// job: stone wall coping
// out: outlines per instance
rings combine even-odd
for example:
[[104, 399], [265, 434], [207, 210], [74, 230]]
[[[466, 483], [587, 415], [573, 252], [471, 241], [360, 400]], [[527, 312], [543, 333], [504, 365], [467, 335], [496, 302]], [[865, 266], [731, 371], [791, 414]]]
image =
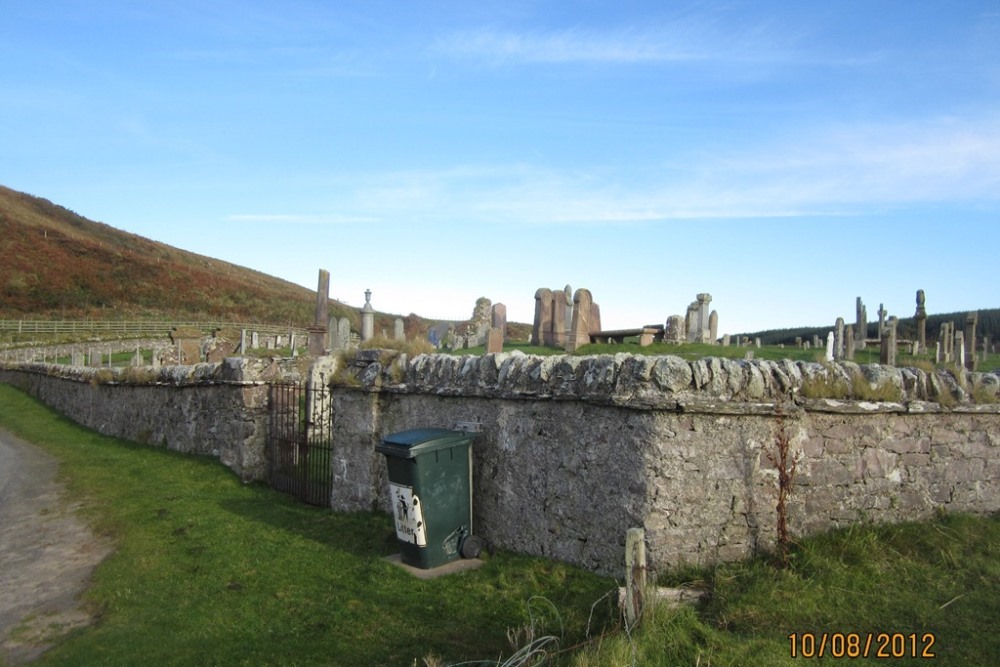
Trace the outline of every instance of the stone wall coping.
[[260, 386], [281, 378], [268, 373], [267, 363], [251, 359], [233, 357], [217, 363], [202, 363], [184, 366], [163, 366], [158, 369], [150, 367], [84, 367], [35, 362], [16, 362], [0, 364], [0, 370], [29, 373], [54, 377], [65, 380], [83, 383], [130, 386], [195, 386], [216, 385], [239, 386]]
[[[421, 354], [409, 360], [404, 353], [381, 354], [369, 349], [364, 356], [349, 361], [333, 381], [345, 390], [529, 400], [574, 400], [633, 409], [724, 414], [773, 414], [776, 404], [792, 402], [809, 411], [841, 414], [967, 412], [992, 414], [1000, 412], [1000, 403], [974, 403], [972, 393], [974, 387], [981, 399], [997, 401], [1000, 390], [1000, 374], [921, 369], [857, 364], [850, 362], [823, 363], [786, 360], [742, 360], [708, 357], [690, 361], [671, 355], [646, 356], [627, 353], [580, 356], [569, 355], [539, 356], [515, 352], [480, 355]], [[823, 398], [824, 388], [838, 397]], [[880, 395], [892, 398], [880, 400], [871, 397]], [[942, 406], [936, 399], [947, 397]], [[393, 361], [382, 361], [395, 354]]]

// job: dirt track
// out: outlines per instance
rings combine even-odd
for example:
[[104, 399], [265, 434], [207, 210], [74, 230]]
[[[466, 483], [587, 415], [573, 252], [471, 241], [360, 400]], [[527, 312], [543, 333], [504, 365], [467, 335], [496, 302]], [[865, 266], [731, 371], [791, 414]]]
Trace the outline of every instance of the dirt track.
[[97, 564], [110, 553], [110, 542], [95, 536], [75, 514], [77, 506], [65, 500], [62, 487], [54, 481], [58, 462], [37, 448], [0, 430], [0, 662], [18, 665], [35, 659], [71, 630], [94, 622], [94, 616], [77, 600]]

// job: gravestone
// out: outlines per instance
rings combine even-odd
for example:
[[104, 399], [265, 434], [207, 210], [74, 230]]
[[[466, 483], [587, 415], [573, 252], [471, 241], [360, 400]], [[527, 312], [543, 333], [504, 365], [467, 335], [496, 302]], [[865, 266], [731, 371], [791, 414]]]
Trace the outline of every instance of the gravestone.
[[252, 349], [258, 349], [260, 346], [259, 334], [256, 330], [251, 333], [251, 340], [250, 345]]
[[864, 349], [864, 341], [867, 335], [867, 324], [864, 313], [862, 300], [859, 295], [856, 299], [856, 311], [855, 334], [856, 344], [862, 349]]
[[942, 348], [942, 343], [940, 340], [935, 343], [935, 363], [939, 364], [943, 363]]
[[846, 345], [845, 358], [853, 362], [855, 354], [855, 344], [854, 327], [847, 327], [845, 332], [846, 338], [845, 347]]
[[693, 302], [688, 306], [685, 321], [686, 338], [687, 342], [695, 342], [697, 338], [698, 304], [697, 302]]
[[664, 342], [670, 344], [682, 344], [686, 339], [686, 328], [684, 316], [679, 315], [670, 315], [667, 320], [664, 333]]
[[803, 348], [803, 340], [801, 336], [797, 336], [794, 341], [797, 348]]
[[574, 295], [574, 305], [571, 331], [566, 340], [565, 347], [567, 352], [574, 352], [580, 347], [590, 343], [590, 321], [592, 298], [590, 291], [584, 288], [579, 288]]
[[361, 338], [362, 342], [370, 340], [374, 337], [374, 310], [370, 302], [371, 295], [372, 293], [370, 289], [366, 289], [365, 294], [365, 303], [361, 310]]
[[502, 339], [506, 339], [507, 335], [506, 306], [500, 302], [492, 306], [491, 311], [491, 328], [495, 328], [500, 329]]
[[502, 329], [493, 326], [488, 333], [486, 347], [486, 351], [489, 355], [503, 352], [503, 343], [504, 341]]
[[762, 341], [760, 337], [755, 337], [754, 342], [755, 347], [759, 349], [760, 349], [762, 345]]
[[729, 347], [731, 342], [731, 339], [729, 334], [725, 334], [722, 338], [722, 346], [725, 347]]
[[710, 333], [710, 326], [709, 322], [710, 314], [708, 305], [712, 299], [711, 293], [700, 293], [696, 295], [698, 306], [698, 329], [699, 337], [698, 342], [709, 342], [708, 337]]
[[590, 318], [589, 323], [590, 331], [601, 331], [602, 329], [600, 307], [598, 303], [592, 303], [590, 310]]
[[242, 356], [246, 356], [247, 350], [247, 329], [241, 329], [241, 334], [239, 351]]
[[553, 300], [552, 304], [551, 325], [551, 330], [548, 337], [549, 342], [548, 345], [555, 347], [564, 347], [567, 336], [567, 323], [566, 319], [567, 309], [564, 303], [564, 295], [562, 291], [557, 290], [552, 292]]
[[887, 312], [884, 308], [884, 304], [880, 303], [878, 314], [879, 318], [878, 331], [878, 340], [881, 341], [884, 331], [885, 323], [885, 319], [887, 315]]
[[953, 359], [956, 369], [964, 370], [966, 366], [964, 336], [963, 331], [958, 331], [954, 333], [953, 344]]
[[399, 341], [405, 341], [405, 329], [403, 320], [400, 318], [396, 318], [394, 321], [394, 340]]
[[350, 322], [347, 317], [342, 317], [338, 320], [337, 331], [337, 335], [338, 345], [340, 349], [348, 349], [350, 346], [351, 337]]
[[828, 362], [832, 362], [834, 358], [834, 334], [832, 331], [828, 333], [827, 340], [825, 356], [825, 360]]
[[889, 318], [884, 331], [881, 336], [880, 359], [880, 363], [884, 365], [895, 366], [896, 362], [897, 340], [896, 336], [897, 328], [897, 318], [893, 316]]
[[713, 310], [709, 316], [709, 336], [708, 343], [715, 346], [717, 342], [718, 322], [718, 316], [717, 311]]
[[834, 335], [834, 358], [838, 360], [843, 359], [844, 353], [844, 327], [845, 325], [843, 317], [838, 317], [835, 322]]
[[[572, 324], [573, 304], [573, 291], [570, 285], [566, 284], [563, 290], [563, 297], [565, 305], [565, 326], [564, 330], [567, 335], [570, 333], [570, 328]], [[558, 294], [553, 297], [558, 301]], [[504, 328], [504, 334], [506, 338], [506, 328]]]
[[971, 312], [966, 315], [964, 335], [963, 337], [965, 344], [965, 362], [964, 367], [969, 370], [975, 370], [977, 366], [975, 352], [976, 330], [978, 319], [978, 312]]
[[550, 338], [550, 334], [552, 326], [552, 314], [553, 298], [551, 290], [547, 288], [539, 288], [535, 294], [535, 310], [532, 328], [532, 344], [536, 346], [542, 346], [551, 344], [546, 338]]
[[917, 352], [922, 353], [926, 351], [926, 323], [927, 315], [925, 305], [925, 292], [921, 289], [916, 291], [916, 307], [915, 318], [917, 329]]
[[813, 334], [812, 341], [812, 347], [818, 349], [822, 348], [822, 342], [820, 336], [816, 334]]

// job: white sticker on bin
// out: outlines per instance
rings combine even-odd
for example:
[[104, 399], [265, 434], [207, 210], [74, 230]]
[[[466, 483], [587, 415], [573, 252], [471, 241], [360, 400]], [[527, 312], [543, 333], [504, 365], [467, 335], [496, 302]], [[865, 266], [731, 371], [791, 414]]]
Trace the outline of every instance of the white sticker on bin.
[[393, 503], [397, 538], [401, 541], [415, 544], [420, 547], [426, 547], [426, 535], [420, 500], [412, 491], [412, 487], [390, 483], [390, 493]]

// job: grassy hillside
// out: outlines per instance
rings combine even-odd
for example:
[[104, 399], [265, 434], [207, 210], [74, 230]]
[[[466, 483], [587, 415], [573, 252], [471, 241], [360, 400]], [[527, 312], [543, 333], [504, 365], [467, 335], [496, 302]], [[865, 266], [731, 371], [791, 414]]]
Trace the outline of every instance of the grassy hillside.
[[[305, 326], [314, 322], [315, 293], [309, 289], [250, 269], [186, 251], [111, 227], [85, 218], [49, 201], [0, 186], [0, 287], [0, 319], [149, 319], [220, 320]], [[361, 327], [358, 309], [331, 300], [330, 313], [349, 318], [355, 331]], [[427, 323], [412, 313], [406, 320], [408, 334], [426, 333]], [[376, 330], [392, 331], [393, 315], [379, 314], [376, 318]]]

